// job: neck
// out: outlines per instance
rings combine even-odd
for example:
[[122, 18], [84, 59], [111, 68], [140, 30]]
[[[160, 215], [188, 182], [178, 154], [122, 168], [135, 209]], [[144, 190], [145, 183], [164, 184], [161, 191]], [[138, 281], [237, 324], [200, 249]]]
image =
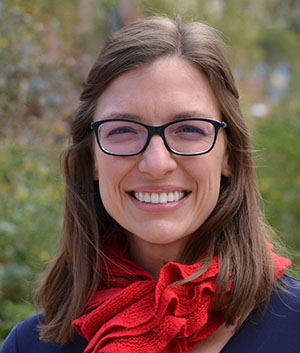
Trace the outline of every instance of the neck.
[[133, 235], [129, 235], [129, 252], [131, 260], [141, 267], [147, 272], [155, 279], [158, 279], [160, 270], [166, 263], [170, 262], [177, 261], [178, 258], [183, 245], [181, 240], [180, 244], [176, 242], [169, 244], [153, 244], [146, 241]]

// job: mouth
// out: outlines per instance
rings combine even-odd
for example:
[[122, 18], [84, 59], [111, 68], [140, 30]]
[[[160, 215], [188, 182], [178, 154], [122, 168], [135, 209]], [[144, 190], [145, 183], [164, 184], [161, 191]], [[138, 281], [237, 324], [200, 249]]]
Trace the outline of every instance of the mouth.
[[144, 203], [155, 204], [164, 204], [169, 203], [176, 202], [181, 200], [189, 194], [189, 192], [185, 191], [164, 192], [160, 193], [138, 192], [134, 192], [134, 191], [130, 193], [134, 198], [140, 202]]

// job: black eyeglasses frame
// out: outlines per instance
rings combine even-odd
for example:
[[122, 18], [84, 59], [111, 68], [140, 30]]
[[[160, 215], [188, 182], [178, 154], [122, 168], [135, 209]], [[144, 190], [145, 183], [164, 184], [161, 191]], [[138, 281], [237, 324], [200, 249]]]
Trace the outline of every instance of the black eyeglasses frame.
[[[227, 128], [228, 124], [224, 121], [220, 122], [221, 121], [211, 119], [203, 118], [186, 118], [175, 120], [159, 126], [154, 126], [145, 124], [136, 120], [121, 118], [106, 119], [89, 123], [90, 130], [95, 132], [96, 138], [98, 145], [103, 152], [107, 154], [112, 156], [125, 157], [129, 157], [138, 155], [144, 152], [148, 146], [151, 139], [153, 135], [159, 135], [163, 140], [164, 144], [168, 151], [176, 155], [183, 156], [194, 156], [206, 154], [212, 150], [216, 142], [217, 136], [220, 128]], [[194, 153], [186, 153], [178, 152], [172, 149], [168, 144], [166, 140], [164, 130], [169, 126], [176, 123], [185, 121], [202, 121], [211, 123], [215, 129], [215, 133], [213, 142], [211, 146], [208, 150], [202, 152]], [[131, 154], [119, 154], [107, 151], [101, 144], [99, 137], [98, 131], [99, 127], [104, 123], [113, 121], [124, 121], [128, 122], [135, 123], [142, 126], [147, 130], [148, 134], [147, 139], [145, 143], [143, 148], [139, 151]]]

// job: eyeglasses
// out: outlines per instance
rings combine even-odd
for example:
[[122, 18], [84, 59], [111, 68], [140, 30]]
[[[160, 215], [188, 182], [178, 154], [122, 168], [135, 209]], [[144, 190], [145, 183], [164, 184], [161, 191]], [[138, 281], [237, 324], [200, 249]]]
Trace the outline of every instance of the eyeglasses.
[[189, 118], [176, 120], [160, 126], [152, 126], [134, 120], [117, 118], [92, 122], [89, 127], [95, 132], [98, 144], [101, 150], [105, 153], [114, 156], [135, 156], [145, 151], [153, 135], [157, 134], [162, 138], [167, 149], [176, 155], [189, 156], [201, 155], [209, 152], [214, 147], [219, 129], [227, 127], [227, 123], [204, 118]]

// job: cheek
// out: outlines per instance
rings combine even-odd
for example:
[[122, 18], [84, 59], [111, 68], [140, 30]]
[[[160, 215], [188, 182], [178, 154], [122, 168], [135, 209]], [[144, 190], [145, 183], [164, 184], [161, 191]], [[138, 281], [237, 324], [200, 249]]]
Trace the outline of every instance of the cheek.
[[118, 173], [115, 169], [114, 163], [112, 163], [104, 157], [104, 158], [97, 158], [98, 174], [98, 181], [99, 191], [103, 205], [108, 213], [114, 218], [115, 211], [116, 205], [120, 204], [120, 200], [118, 191], [120, 182], [119, 177], [120, 173]]
[[215, 206], [219, 197], [222, 169], [222, 160], [216, 157], [212, 158], [207, 153], [207, 157], [203, 155], [197, 162], [190, 162], [186, 165], [186, 169], [187, 173], [191, 176], [195, 184], [195, 200], [197, 204], [196, 208], [199, 213], [205, 213], [206, 217], [210, 213]]
[[97, 172], [99, 182], [99, 186], [101, 195], [109, 191], [109, 189], [115, 187], [118, 182], [119, 176], [121, 175], [120, 170], [120, 166], [117, 166], [114, 162], [109, 156], [103, 155], [99, 155], [101, 156], [97, 156]]
[[207, 182], [212, 183], [217, 186], [220, 182], [222, 171], [222, 159], [217, 157], [213, 158], [207, 154], [208, 155], [199, 156], [197, 160], [190, 160], [185, 163], [185, 170], [192, 178], [197, 184], [202, 184]]
[[96, 160], [97, 172], [99, 186], [99, 190], [103, 204], [107, 210], [111, 209], [116, 204], [121, 204], [122, 193], [125, 193], [122, 187], [125, 180], [130, 171], [130, 164], [126, 160], [102, 154], [97, 156]]

